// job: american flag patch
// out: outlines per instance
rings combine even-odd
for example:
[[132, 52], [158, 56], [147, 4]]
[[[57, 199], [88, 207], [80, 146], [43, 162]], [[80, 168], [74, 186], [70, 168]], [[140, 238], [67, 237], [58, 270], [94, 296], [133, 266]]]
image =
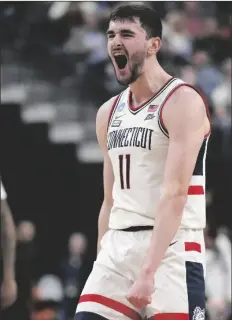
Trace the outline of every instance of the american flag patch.
[[155, 112], [157, 110], [158, 106], [159, 105], [150, 105], [147, 111], [148, 112]]

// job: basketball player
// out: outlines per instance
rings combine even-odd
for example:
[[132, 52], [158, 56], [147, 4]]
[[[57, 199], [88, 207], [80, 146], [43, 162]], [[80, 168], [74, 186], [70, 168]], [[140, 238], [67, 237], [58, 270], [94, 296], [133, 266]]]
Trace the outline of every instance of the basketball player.
[[2, 249], [3, 269], [3, 273], [1, 276], [2, 279], [1, 284], [1, 307], [5, 308], [13, 304], [16, 299], [17, 293], [17, 289], [15, 279], [15, 255], [16, 239], [16, 235], [15, 228], [11, 212], [7, 202], [7, 195], [3, 186], [1, 182], [1, 237]]
[[179, 79], [172, 77], [163, 70], [157, 60], [156, 56], [161, 47], [162, 25], [157, 13], [144, 5], [122, 4], [112, 12], [107, 33], [108, 39], [108, 52], [113, 64], [118, 81], [127, 87], [122, 93], [104, 104], [98, 111], [96, 123], [98, 142], [104, 154], [104, 198], [99, 217], [99, 253], [82, 293], [76, 311], [75, 320], [131, 319], [180, 320], [197, 320], [204, 319], [204, 250], [203, 229], [205, 225], [205, 157], [210, 128], [206, 106], [203, 99], [197, 90]]

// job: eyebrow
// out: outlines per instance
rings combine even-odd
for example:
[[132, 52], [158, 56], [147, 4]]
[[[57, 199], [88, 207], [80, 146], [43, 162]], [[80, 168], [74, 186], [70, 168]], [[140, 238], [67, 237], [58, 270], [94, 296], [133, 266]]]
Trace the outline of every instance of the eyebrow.
[[106, 34], [109, 35], [113, 34], [115, 33], [111, 30], [107, 30]]
[[[122, 29], [118, 32], [123, 33], [128, 33], [132, 35], [135, 35], [135, 32], [131, 31], [133, 30], [127, 29]], [[109, 35], [111, 35], [115, 33], [114, 31], [109, 29], [110, 30], [107, 30], [106, 34]]]

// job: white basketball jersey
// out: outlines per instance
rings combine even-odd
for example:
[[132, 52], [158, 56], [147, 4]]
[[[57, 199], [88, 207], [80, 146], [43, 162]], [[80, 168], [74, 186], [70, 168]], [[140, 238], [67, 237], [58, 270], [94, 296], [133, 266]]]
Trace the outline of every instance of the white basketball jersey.
[[[137, 108], [134, 108], [130, 105], [131, 95], [129, 87], [118, 96], [112, 109], [109, 121], [107, 140], [108, 153], [112, 163], [114, 175], [113, 198], [113, 206], [110, 215], [109, 227], [113, 229], [122, 229], [134, 226], [153, 226], [155, 223], [155, 216], [158, 204], [161, 196], [165, 165], [168, 150], [169, 142], [168, 134], [162, 122], [162, 108], [170, 95], [179, 87], [184, 85], [189, 86], [179, 79], [172, 78], [148, 101]], [[188, 191], [187, 201], [184, 209], [181, 227], [186, 228], [193, 228], [200, 229], [205, 227], [206, 212], [205, 203], [205, 158], [208, 138], [205, 138], [200, 151]]]

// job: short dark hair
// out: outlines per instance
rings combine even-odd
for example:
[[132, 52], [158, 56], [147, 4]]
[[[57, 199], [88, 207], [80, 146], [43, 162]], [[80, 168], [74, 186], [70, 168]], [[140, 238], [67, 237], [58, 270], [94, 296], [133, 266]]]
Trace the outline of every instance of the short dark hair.
[[128, 20], [135, 23], [135, 19], [138, 18], [140, 22], [142, 27], [147, 33], [147, 37], [149, 38], [154, 37], [158, 37], [162, 40], [162, 23], [160, 17], [156, 11], [154, 9], [147, 5], [143, 4], [130, 4], [126, 3], [128, 4], [121, 4], [115, 7], [112, 12], [110, 17], [110, 21], [124, 21]]

